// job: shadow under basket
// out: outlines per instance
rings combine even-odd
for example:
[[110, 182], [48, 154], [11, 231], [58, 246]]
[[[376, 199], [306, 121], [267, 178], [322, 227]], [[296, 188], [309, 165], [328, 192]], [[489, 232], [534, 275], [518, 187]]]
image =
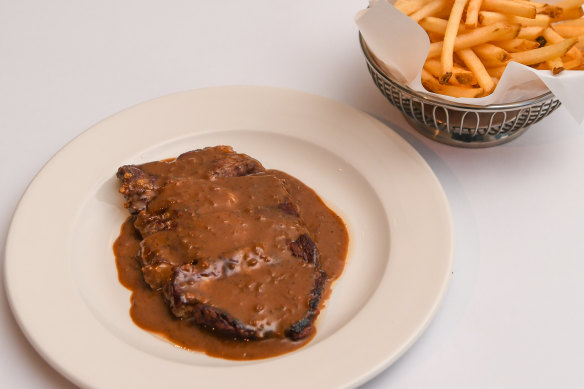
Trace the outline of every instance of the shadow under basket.
[[406, 86], [402, 85], [383, 71], [376, 63], [373, 56], [368, 49], [361, 35], [359, 35], [361, 47], [365, 56], [369, 72], [375, 84], [390, 103], [400, 110], [408, 122], [420, 133], [436, 141], [449, 145], [468, 148], [478, 148], [494, 146], [513, 140], [524, 132], [530, 125], [539, 121], [547, 116], [560, 106], [560, 102], [550, 91], [544, 94], [534, 98], [509, 104], [478, 106], [454, 103], [415, 91]]

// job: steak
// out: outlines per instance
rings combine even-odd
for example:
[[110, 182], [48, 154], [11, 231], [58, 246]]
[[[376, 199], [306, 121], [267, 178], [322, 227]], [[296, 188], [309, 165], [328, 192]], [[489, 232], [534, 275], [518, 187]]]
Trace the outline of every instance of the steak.
[[285, 181], [264, 168], [258, 161], [227, 146], [217, 146], [184, 153], [174, 160], [153, 162], [140, 165], [127, 165], [119, 168], [120, 191], [126, 199], [126, 207], [141, 238], [138, 259], [144, 280], [153, 290], [158, 290], [174, 316], [219, 335], [240, 340], [257, 340], [272, 337], [300, 340], [311, 335], [320, 307], [322, 293], [328, 278], [319, 261], [318, 248], [301, 217], [301, 204], [286, 190]]

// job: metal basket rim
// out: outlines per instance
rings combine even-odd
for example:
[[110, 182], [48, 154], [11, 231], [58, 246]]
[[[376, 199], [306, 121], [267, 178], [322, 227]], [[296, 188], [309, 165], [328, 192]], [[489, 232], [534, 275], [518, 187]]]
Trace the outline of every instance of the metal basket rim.
[[466, 110], [490, 112], [503, 110], [507, 111], [512, 110], [516, 110], [540, 103], [553, 98], [553, 93], [549, 91], [541, 95], [528, 99], [519, 101], [514, 103], [498, 104], [494, 104], [483, 106], [459, 103], [455, 103], [437, 98], [414, 90], [406, 86], [401, 84], [387, 74], [380, 68], [372, 57], [370, 52], [361, 33], [359, 31], [359, 39], [361, 48], [368, 64], [382, 77], [388, 82], [404, 92], [430, 104], [439, 104], [454, 110]]

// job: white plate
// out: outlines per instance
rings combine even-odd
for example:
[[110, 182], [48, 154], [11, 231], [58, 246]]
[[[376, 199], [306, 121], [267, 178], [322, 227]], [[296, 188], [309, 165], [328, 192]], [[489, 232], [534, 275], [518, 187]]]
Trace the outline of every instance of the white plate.
[[[223, 87], [190, 91], [156, 99], [121, 112], [89, 129], [55, 155], [31, 183], [15, 213], [6, 244], [5, 282], [11, 307], [24, 333], [41, 355], [56, 369], [78, 385], [99, 388], [151, 388], [172, 387], [188, 383], [207, 388], [243, 387], [318, 388], [357, 386], [390, 365], [418, 338], [435, 313], [449, 281], [454, 239], [448, 205], [441, 186], [424, 160], [398, 135], [378, 121], [354, 108], [316, 96], [294, 91], [262, 87]], [[236, 150], [256, 157], [267, 167], [287, 171], [315, 189], [327, 203], [343, 217], [350, 232], [350, 244], [347, 266], [318, 322], [318, 335], [306, 347], [281, 357], [251, 362], [227, 361], [180, 349], [134, 326], [128, 314], [130, 293], [118, 283], [111, 246], [126, 215], [114, 176], [118, 166], [177, 156], [184, 151], [217, 144], [231, 144]]]

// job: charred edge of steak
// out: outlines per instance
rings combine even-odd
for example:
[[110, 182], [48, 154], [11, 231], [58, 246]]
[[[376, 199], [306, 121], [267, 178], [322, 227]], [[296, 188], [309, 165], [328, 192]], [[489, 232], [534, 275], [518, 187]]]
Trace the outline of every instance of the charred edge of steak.
[[253, 340], [257, 339], [256, 333], [255, 329], [246, 327], [239, 321], [223, 311], [208, 305], [202, 304], [196, 304], [192, 312], [192, 322], [209, 331], [214, 332], [222, 336], [243, 340]]
[[159, 187], [157, 181], [157, 177], [150, 175], [138, 167], [133, 165], [127, 165], [119, 168], [116, 176], [121, 182], [119, 192], [124, 195], [126, 202], [124, 205], [129, 211], [133, 215], [145, 209], [148, 203], [155, 197]]
[[[313, 324], [319, 313], [319, 306], [324, 286], [327, 280], [327, 274], [322, 270], [318, 270], [319, 274], [315, 281], [313, 288], [311, 291], [311, 297], [309, 303], [309, 310], [304, 318], [293, 324], [286, 330], [285, 335], [289, 338], [296, 341], [307, 337], [313, 332], [314, 328]], [[290, 249], [293, 255], [302, 259], [306, 262], [319, 268], [319, 251], [314, 241], [306, 234], [302, 234], [294, 241], [289, 244]]]
[[218, 177], [230, 177], [243, 176], [262, 172], [266, 171], [259, 161], [245, 154], [236, 153], [230, 146], [214, 146], [187, 152], [180, 155], [176, 160], [178, 161], [187, 160], [210, 151], [218, 152], [220, 156], [210, 162], [208, 176], [211, 180]]
[[319, 275], [315, 281], [314, 286], [311, 292], [311, 297], [309, 304], [310, 309], [305, 317], [292, 325], [286, 330], [285, 335], [292, 340], [296, 341], [307, 337], [314, 331], [314, 323], [319, 313], [319, 306], [322, 296], [323, 289], [328, 277], [326, 273], [322, 270], [319, 270]]
[[254, 340], [258, 338], [258, 334], [255, 328], [251, 328], [245, 325], [225, 311], [203, 303], [195, 299], [188, 299], [185, 295], [180, 286], [180, 282], [187, 282], [199, 279], [203, 277], [215, 278], [219, 276], [216, 272], [212, 271], [206, 274], [189, 274], [193, 269], [192, 265], [188, 264], [174, 269], [171, 280], [163, 291], [163, 295], [167, 302], [172, 313], [178, 318], [190, 320], [195, 324], [218, 335], [235, 339], [244, 340]]
[[[252, 340], [263, 339], [271, 335], [262, 331], [255, 327], [247, 326], [227, 312], [194, 299], [188, 299], [181, 288], [180, 282], [189, 282], [188, 278], [199, 279], [204, 275], [198, 274], [189, 276], [188, 274], [192, 266], [188, 264], [174, 269], [171, 280], [163, 290], [163, 295], [167, 301], [171, 311], [176, 317], [187, 320], [191, 320], [197, 325], [218, 335], [240, 340]], [[285, 336], [292, 340], [296, 341], [306, 338], [314, 331], [314, 323], [319, 313], [319, 306], [328, 276], [323, 270], [317, 270], [317, 275], [310, 293], [310, 298], [306, 315], [284, 331]], [[205, 277], [218, 277], [217, 271], [211, 271]]]
[[164, 209], [155, 213], [145, 210], [138, 212], [134, 225], [137, 230], [145, 237], [161, 231], [174, 229], [176, 226], [176, 217], [170, 212]]
[[[126, 200], [125, 208], [128, 208], [131, 214], [135, 214], [146, 208], [148, 204], [156, 195], [161, 186], [165, 180], [157, 176], [148, 174], [138, 165], [126, 165], [119, 168], [117, 173], [117, 177], [121, 182], [119, 191], [123, 194]], [[260, 162], [244, 154], [236, 154], [231, 147], [225, 146], [218, 147], [196, 150], [191, 152], [185, 153], [178, 157], [173, 163], [191, 159], [190, 157], [208, 149], [215, 149], [223, 153], [223, 157], [213, 160], [210, 164], [207, 174], [209, 179], [213, 180], [218, 177], [232, 177], [250, 175], [266, 171]], [[198, 163], [193, 160], [192, 163]]]
[[218, 177], [231, 177], [244, 176], [259, 173], [265, 171], [264, 167], [256, 160], [244, 154], [231, 154], [233, 155], [228, 155], [220, 159], [214, 160], [209, 171], [209, 178], [212, 180]]
[[216, 146], [211, 146], [193, 150], [185, 152], [179, 155], [175, 160], [189, 159], [196, 155], [200, 153], [208, 150], [212, 150], [219, 153], [228, 154], [232, 154], [236, 153], [234, 149], [230, 146], [224, 145], [220, 145]]
[[289, 242], [289, 247], [293, 255], [297, 257], [301, 258], [306, 262], [313, 265], [318, 266], [318, 262], [319, 253], [315, 243], [308, 234], [301, 234], [296, 241]]

